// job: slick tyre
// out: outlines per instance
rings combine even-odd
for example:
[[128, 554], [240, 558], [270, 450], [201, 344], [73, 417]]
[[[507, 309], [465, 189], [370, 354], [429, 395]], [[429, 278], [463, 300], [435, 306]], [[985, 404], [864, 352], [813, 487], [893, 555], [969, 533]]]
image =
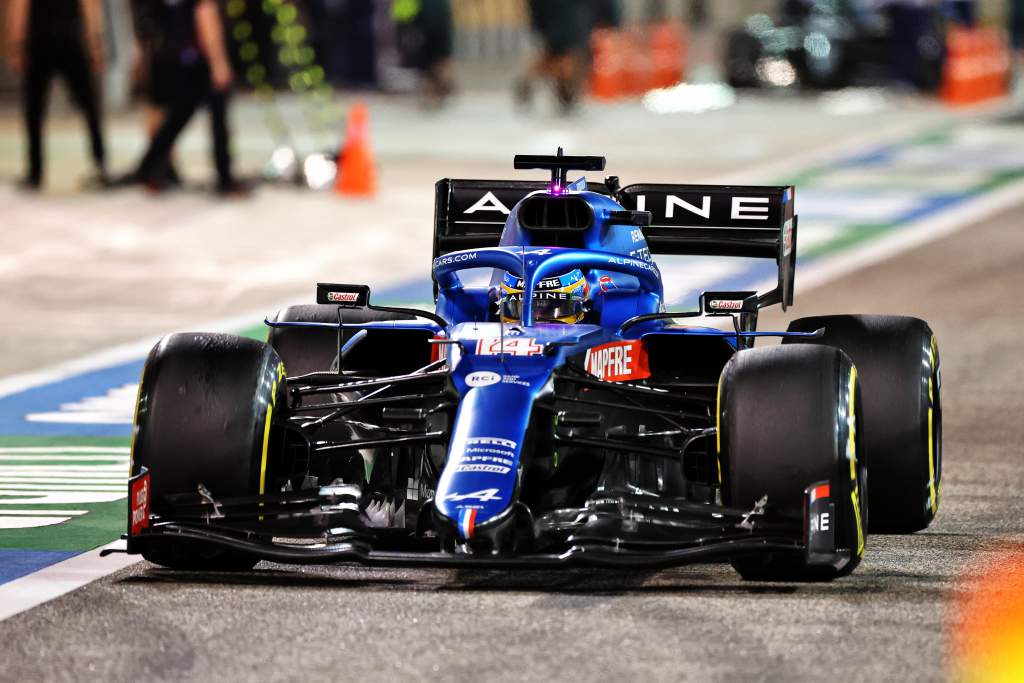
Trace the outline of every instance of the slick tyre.
[[867, 483], [866, 463], [859, 456], [860, 412], [857, 408], [860, 394], [856, 367], [839, 349], [820, 346], [774, 346], [740, 351], [726, 364], [720, 380], [718, 405], [719, 447], [723, 501], [732, 508], [751, 509], [766, 495], [765, 517], [790, 521], [796, 529], [803, 526], [805, 490], [813, 484], [827, 481], [835, 508], [834, 530], [837, 562], [827, 565], [808, 565], [803, 551], [763, 553], [733, 558], [732, 565], [746, 580], [825, 581], [850, 573], [859, 564], [864, 550], [867, 507], [862, 495]]
[[[223, 334], [179, 333], [164, 337], [149, 353], [140, 386], [132, 448], [132, 474], [137, 474], [143, 466], [150, 470], [152, 511], [158, 514], [167, 509], [167, 495], [196, 493], [200, 483], [216, 498], [256, 495], [271, 489], [272, 467], [268, 467], [273, 410], [284, 403], [284, 366], [270, 345], [246, 338]], [[253, 568], [257, 560], [252, 556], [194, 541], [151, 539], [142, 549], [143, 558], [171, 569], [228, 570]]]
[[869, 315], [836, 315], [796, 319], [788, 330], [805, 332], [825, 328], [824, 336], [816, 339], [785, 339], [784, 343], [824, 344], [842, 349], [856, 364], [863, 387], [864, 448], [870, 460], [871, 487], [868, 500], [872, 533], [908, 533], [927, 528], [937, 513], [941, 494], [942, 434], [939, 351], [935, 337], [927, 323], [914, 317]]
[[[271, 327], [267, 340], [283, 361], [290, 377], [295, 377], [313, 372], [336, 372], [339, 347], [339, 340], [336, 328], [296, 327]], [[338, 324], [340, 315], [342, 323], [352, 324], [385, 321], [410, 320], [411, 316], [362, 308], [340, 308], [336, 305], [323, 304], [294, 305], [278, 312], [272, 322], [304, 322]], [[347, 369], [386, 366], [388, 358], [401, 358], [409, 355], [392, 342], [401, 335], [377, 335], [371, 344], [368, 339], [359, 344], [345, 364]], [[348, 341], [358, 331], [354, 329], [344, 329], [341, 344]]]

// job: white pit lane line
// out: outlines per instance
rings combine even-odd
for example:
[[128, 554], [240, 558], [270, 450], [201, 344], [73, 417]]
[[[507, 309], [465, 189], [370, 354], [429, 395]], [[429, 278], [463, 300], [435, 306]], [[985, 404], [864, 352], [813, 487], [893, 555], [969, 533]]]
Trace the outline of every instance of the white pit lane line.
[[[802, 267], [798, 272], [797, 293], [808, 291], [863, 267], [875, 264], [920, 245], [945, 237], [1018, 204], [1024, 203], [1024, 180], [1018, 180], [992, 191], [968, 200], [938, 214], [915, 221], [889, 235], [882, 236]], [[0, 621], [139, 562], [138, 557], [118, 553], [100, 559], [100, 547], [4, 584], [0, 586]], [[32, 372], [0, 379], [0, 397], [65, 379], [79, 374], [144, 357], [157, 339], [149, 338]], [[280, 306], [269, 306], [254, 312], [194, 327], [214, 331], [233, 331], [247, 327], [267, 313], [303, 300], [306, 295], [300, 294]], [[124, 548], [123, 541], [116, 541], [104, 547]], [[746, 172], [742, 175], [749, 178], [753, 172]]]
[[[73, 376], [144, 358], [149, 351], [162, 335], [156, 335], [133, 342], [119, 345], [79, 358], [56, 364], [39, 370], [23, 373], [0, 379], [0, 398], [36, 387], [61, 381]], [[211, 332], [232, 332], [252, 326], [255, 322], [264, 320], [264, 316], [309, 298], [307, 291], [291, 297], [284, 301], [229, 318], [182, 327]]]
[[9, 582], [0, 586], [0, 621], [72, 591], [102, 577], [139, 562], [138, 557], [115, 553], [101, 559], [100, 552], [105, 548], [124, 548], [124, 541], [116, 541], [108, 545], [86, 552]]

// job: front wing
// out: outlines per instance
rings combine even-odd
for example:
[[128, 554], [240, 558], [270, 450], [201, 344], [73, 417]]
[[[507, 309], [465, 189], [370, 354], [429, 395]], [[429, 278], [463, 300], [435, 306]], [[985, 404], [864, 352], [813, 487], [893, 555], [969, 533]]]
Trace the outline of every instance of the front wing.
[[[369, 528], [359, 516], [358, 488], [349, 486], [329, 486], [315, 490], [218, 500], [202, 487], [196, 495], [173, 496], [159, 515], [149, 511], [149, 473], [145, 469], [129, 481], [129, 518], [126, 553], [137, 554], [154, 545], [169, 542], [195, 542], [241, 552], [263, 560], [295, 564], [356, 563], [369, 566], [411, 567], [544, 568], [577, 567], [663, 568], [698, 562], [719, 561], [759, 553], [801, 553], [809, 565], [841, 567], [850, 560], [849, 550], [835, 548], [833, 535], [812, 522], [830, 502], [812, 494], [821, 484], [812, 485], [806, 490], [803, 522], [771, 518], [764, 513], [764, 500], [747, 511], [680, 500], [627, 494], [605, 495], [579, 509], [560, 509], [537, 518], [533, 523], [536, 551], [501, 554], [438, 551], [438, 540], [404, 529]], [[420, 513], [421, 520], [428, 516], [429, 503]]]

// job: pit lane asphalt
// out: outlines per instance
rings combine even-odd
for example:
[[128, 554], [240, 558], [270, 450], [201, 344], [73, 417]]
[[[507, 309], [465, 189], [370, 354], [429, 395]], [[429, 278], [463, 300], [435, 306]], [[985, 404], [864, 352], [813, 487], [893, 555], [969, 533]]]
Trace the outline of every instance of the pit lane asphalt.
[[762, 329], [783, 325], [786, 318], [833, 312], [909, 313], [930, 320], [938, 336], [943, 368], [944, 439], [944, 497], [937, 521], [925, 532], [910, 536], [870, 536], [865, 562], [851, 578], [815, 585], [743, 583], [727, 566], [704, 565], [654, 573], [590, 571], [482, 572], [436, 570], [371, 570], [354, 566], [295, 568], [266, 564], [246, 574], [173, 574], [143, 562], [0, 624], [1, 680], [289, 680], [396, 680], [399, 676], [445, 680], [936, 680], [947, 676], [947, 635], [958, 619], [949, 606], [967, 577], [1009, 540], [1024, 538], [1019, 492], [1024, 488], [1024, 462], [1021, 457], [1024, 371], [1018, 339], [1024, 320], [1024, 233], [1018, 229], [1019, 206], [991, 220], [800, 295], [790, 314], [763, 315]]

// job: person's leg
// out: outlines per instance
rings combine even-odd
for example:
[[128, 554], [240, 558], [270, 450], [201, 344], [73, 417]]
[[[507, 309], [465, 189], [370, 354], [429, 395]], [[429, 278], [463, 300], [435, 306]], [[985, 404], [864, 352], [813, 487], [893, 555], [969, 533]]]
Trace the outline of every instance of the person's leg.
[[211, 89], [208, 98], [208, 103], [213, 139], [213, 155], [218, 178], [218, 190], [223, 191], [231, 191], [236, 184], [231, 169], [229, 134], [227, 123], [227, 94]]
[[42, 159], [42, 127], [46, 109], [51, 70], [49, 56], [40, 47], [30, 47], [26, 54], [23, 88], [24, 113], [28, 144], [28, 165], [25, 183], [31, 187], [37, 187], [41, 185], [43, 168]]
[[161, 165], [165, 163], [178, 136], [192, 117], [204, 93], [191, 82], [180, 94], [166, 111], [163, 120], [152, 139], [148, 148], [140, 162], [134, 175], [137, 180], [144, 182], [158, 180], [157, 176]]
[[555, 89], [560, 111], [564, 114], [572, 113], [577, 103], [576, 80], [575, 76], [577, 69], [575, 55], [571, 53], [567, 53], [556, 58], [553, 67], [555, 75]]
[[424, 0], [421, 5], [421, 12], [417, 19], [422, 30], [424, 41], [422, 48], [422, 64], [425, 81], [427, 98], [437, 104], [441, 103], [452, 94], [454, 87], [451, 66], [451, 57], [453, 53], [453, 32], [450, 0]]
[[105, 152], [98, 95], [90, 69], [88, 56], [81, 45], [70, 45], [60, 52], [58, 67], [61, 71], [73, 99], [85, 116], [88, 128], [92, 157], [97, 170], [101, 176], [105, 176]]
[[[174, 153], [172, 148], [167, 157], [158, 163], [155, 173], [156, 178], [170, 186], [178, 186], [182, 183], [174, 165]], [[166, 117], [167, 111], [165, 107], [150, 104], [145, 106], [146, 132], [150, 140], [155, 137]]]
[[923, 10], [910, 5], [894, 4], [889, 7], [889, 14], [891, 22], [890, 52], [891, 58], [891, 71], [893, 80], [897, 83], [906, 86], [914, 86], [914, 69], [918, 42], [923, 25]]
[[[155, 51], [151, 45], [148, 55], [148, 81], [146, 91], [148, 103], [146, 110], [146, 119], [147, 133], [150, 139], [154, 137], [165, 119], [168, 111], [182, 89], [182, 78], [175, 56], [164, 51]], [[172, 148], [167, 157], [159, 163], [156, 173], [157, 178], [169, 185], [176, 186], [182, 184], [174, 166], [174, 152]]]

